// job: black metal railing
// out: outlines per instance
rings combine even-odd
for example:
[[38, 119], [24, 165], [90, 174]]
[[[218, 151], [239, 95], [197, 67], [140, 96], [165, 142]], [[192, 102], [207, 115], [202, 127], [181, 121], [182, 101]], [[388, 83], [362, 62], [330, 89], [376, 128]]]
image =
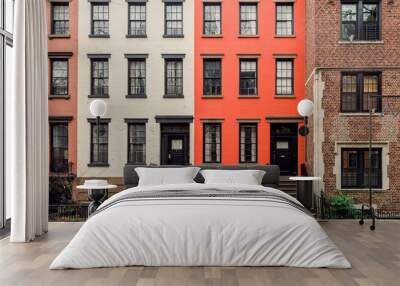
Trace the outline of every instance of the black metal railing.
[[54, 222], [76, 222], [85, 221], [88, 217], [88, 205], [84, 204], [66, 204], [60, 205], [62, 204], [58, 205], [49, 205], [49, 221]]

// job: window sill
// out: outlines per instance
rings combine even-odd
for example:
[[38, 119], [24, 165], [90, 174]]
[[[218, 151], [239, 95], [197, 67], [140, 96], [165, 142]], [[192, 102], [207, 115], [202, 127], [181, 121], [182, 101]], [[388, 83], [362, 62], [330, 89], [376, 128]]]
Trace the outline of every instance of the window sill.
[[239, 33], [238, 38], [258, 38], [261, 37], [257, 34], [258, 35], [240, 35]]
[[49, 95], [48, 99], [50, 100], [55, 99], [62, 99], [66, 100], [70, 99], [70, 96], [68, 95]]
[[126, 37], [127, 38], [147, 38], [147, 34], [141, 35], [131, 35], [127, 34]]
[[184, 95], [182, 94], [167, 94], [163, 95], [163, 98], [184, 98]]
[[109, 94], [105, 95], [94, 95], [90, 94], [89, 93], [88, 98], [109, 98], [110, 97]]
[[89, 34], [88, 37], [91, 38], [110, 38], [110, 35], [99, 35]]
[[296, 38], [296, 35], [279, 35], [275, 34], [274, 37], [275, 38]]
[[257, 95], [239, 95], [238, 98], [241, 99], [259, 99], [259, 96]]
[[338, 43], [341, 44], [384, 44], [384, 41], [383, 40], [371, 41], [351, 41], [339, 40]]
[[86, 166], [91, 167], [108, 167], [110, 166], [109, 163], [90, 163]]
[[[355, 113], [347, 112], [341, 112], [340, 111], [339, 116], [348, 117], [369, 117], [369, 112], [353, 112]], [[383, 115], [383, 113], [373, 113], [372, 116], [375, 117], [379, 117]]]
[[48, 37], [50, 39], [69, 39], [71, 37], [70, 34], [64, 35], [53, 34], [49, 34]]
[[168, 35], [164, 34], [163, 37], [164, 38], [184, 38], [184, 35]]
[[274, 98], [277, 99], [296, 99], [296, 96], [292, 95], [275, 95]]
[[221, 95], [202, 95], [202, 98], [205, 99], [221, 99], [224, 97]]
[[125, 96], [126, 98], [130, 99], [134, 99], [147, 98], [147, 95], [145, 94], [135, 95], [137, 94], [129, 94]]
[[[349, 192], [367, 192], [370, 190], [367, 188], [341, 188], [339, 189], [338, 190], [338, 191]], [[390, 189], [382, 188], [372, 188], [372, 191], [377, 192], [382, 192], [387, 191]]]
[[211, 35], [206, 34], [202, 34], [202, 36], [200, 37], [205, 38], [223, 38], [223, 35], [221, 34], [217, 34], [213, 35], [209, 34]]

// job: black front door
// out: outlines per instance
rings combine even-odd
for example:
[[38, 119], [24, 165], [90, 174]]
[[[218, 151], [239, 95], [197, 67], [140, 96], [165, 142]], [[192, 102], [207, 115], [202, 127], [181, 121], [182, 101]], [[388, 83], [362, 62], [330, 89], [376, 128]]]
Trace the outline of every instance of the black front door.
[[189, 124], [161, 124], [161, 144], [160, 165], [185, 165], [189, 164]]
[[271, 163], [279, 166], [281, 170], [281, 174], [286, 175], [297, 175], [298, 165], [298, 159], [297, 152], [298, 154], [297, 137], [297, 123], [291, 123], [281, 124], [275, 123], [277, 124], [271, 124]]

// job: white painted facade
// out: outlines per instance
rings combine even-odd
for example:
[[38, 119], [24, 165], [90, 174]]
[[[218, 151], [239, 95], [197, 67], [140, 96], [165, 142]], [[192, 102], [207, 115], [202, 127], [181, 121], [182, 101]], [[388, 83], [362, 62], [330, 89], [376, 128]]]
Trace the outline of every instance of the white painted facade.
[[[78, 67], [78, 163], [77, 173], [78, 177], [123, 177], [123, 167], [127, 162], [128, 127], [124, 120], [126, 118], [147, 118], [146, 131], [146, 163], [160, 164], [160, 124], [155, 122], [155, 115], [194, 115], [194, 22], [194, 3], [190, 0], [183, 2], [183, 16], [184, 38], [164, 38], [164, 2], [160, 0], [151, 0], [147, 2], [146, 21], [146, 28], [147, 38], [127, 38], [128, 28], [128, 3], [124, 0], [110, 0], [109, 5], [109, 38], [89, 38], [91, 23], [91, 2], [82, 0], [79, 4]], [[109, 63], [109, 98], [105, 99], [108, 108], [105, 118], [111, 119], [109, 126], [108, 157], [109, 167], [88, 167], [90, 160], [90, 125], [87, 119], [92, 117], [89, 111], [89, 104], [93, 99], [87, 97], [90, 93], [90, 60], [87, 54], [110, 54]], [[164, 60], [161, 54], [184, 54], [183, 65], [183, 90], [184, 98], [163, 98], [164, 92]], [[128, 61], [124, 54], [148, 54], [146, 61], [146, 90], [147, 98], [126, 98], [128, 87]], [[190, 163], [193, 163], [193, 133], [193, 122], [190, 126]]]

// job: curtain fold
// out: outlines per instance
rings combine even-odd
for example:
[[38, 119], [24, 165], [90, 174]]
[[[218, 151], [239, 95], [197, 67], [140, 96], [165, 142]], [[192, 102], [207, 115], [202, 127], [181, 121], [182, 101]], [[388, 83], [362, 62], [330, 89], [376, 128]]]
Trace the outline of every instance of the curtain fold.
[[48, 122], [47, 51], [46, 0], [16, 0], [15, 5], [15, 13], [14, 24], [15, 30], [14, 49], [13, 96], [9, 99], [8, 112], [6, 116], [8, 131], [6, 145], [7, 153], [6, 164], [10, 169], [7, 187], [11, 188], [11, 242], [28, 242], [48, 231]]

